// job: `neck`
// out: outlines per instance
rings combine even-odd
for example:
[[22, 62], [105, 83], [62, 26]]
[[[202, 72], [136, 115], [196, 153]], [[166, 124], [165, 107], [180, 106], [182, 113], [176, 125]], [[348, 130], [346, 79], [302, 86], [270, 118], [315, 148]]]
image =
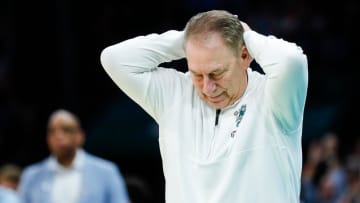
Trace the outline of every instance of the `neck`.
[[247, 88], [248, 84], [248, 75], [247, 70], [245, 70], [245, 74], [244, 75], [242, 88], [240, 96], [240, 98], [243, 96]]
[[74, 160], [76, 155], [76, 151], [75, 151], [71, 153], [63, 156], [58, 156], [57, 159], [58, 163], [61, 165], [66, 168], [69, 168], [72, 164]]
[[245, 74], [242, 75], [244, 76], [240, 79], [242, 82], [241, 86], [240, 86], [238, 95], [234, 100], [232, 103], [233, 104], [242, 97], [243, 97], [244, 94], [247, 88], [248, 84], [248, 75], [247, 70], [245, 70]]

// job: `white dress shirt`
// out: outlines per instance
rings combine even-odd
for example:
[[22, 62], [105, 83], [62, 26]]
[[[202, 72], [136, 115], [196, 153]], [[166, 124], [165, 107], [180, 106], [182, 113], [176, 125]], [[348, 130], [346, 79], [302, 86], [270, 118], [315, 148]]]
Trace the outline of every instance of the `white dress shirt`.
[[55, 157], [51, 157], [50, 163], [50, 167], [54, 172], [54, 178], [52, 183], [51, 192], [51, 197], [52, 203], [77, 203], [79, 197], [81, 186], [82, 172], [81, 174], [83, 163], [84, 155], [82, 150], [78, 150], [72, 164], [68, 169], [59, 164]]

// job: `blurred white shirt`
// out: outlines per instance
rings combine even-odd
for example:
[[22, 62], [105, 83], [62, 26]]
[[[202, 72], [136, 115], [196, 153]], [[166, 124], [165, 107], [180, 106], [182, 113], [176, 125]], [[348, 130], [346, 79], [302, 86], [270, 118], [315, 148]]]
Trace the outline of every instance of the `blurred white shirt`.
[[75, 158], [71, 167], [65, 168], [58, 163], [55, 157], [52, 157], [50, 163], [50, 167], [54, 172], [55, 174], [51, 189], [51, 197], [52, 203], [77, 203], [78, 201], [81, 188], [80, 188], [82, 176], [81, 171], [83, 164], [84, 155], [82, 150], [78, 150], [76, 154]]

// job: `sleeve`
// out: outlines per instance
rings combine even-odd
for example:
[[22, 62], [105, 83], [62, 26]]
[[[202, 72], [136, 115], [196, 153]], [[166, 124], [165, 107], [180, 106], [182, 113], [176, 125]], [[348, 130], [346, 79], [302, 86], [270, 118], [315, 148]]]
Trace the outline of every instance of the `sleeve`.
[[173, 69], [158, 68], [158, 65], [162, 63], [183, 58], [185, 57], [183, 46], [183, 31], [176, 31], [172, 30], [161, 34], [153, 34], [137, 37], [108, 47], [103, 50], [101, 54], [101, 63], [107, 73], [118, 86], [131, 98], [149, 113], [156, 121], [161, 116], [165, 108], [171, 104], [175, 98], [175, 94], [181, 95], [181, 82], [184, 74]]
[[18, 190], [19, 198], [21, 203], [30, 203], [32, 202], [29, 197], [28, 194], [29, 196], [28, 188], [31, 188], [30, 181], [31, 183], [31, 178], [33, 173], [31, 169], [32, 168], [26, 168], [23, 172], [21, 176], [19, 185]]
[[244, 33], [245, 43], [251, 55], [262, 68], [266, 74], [267, 80], [265, 87], [265, 103], [271, 110], [283, 132], [289, 134], [301, 127], [306, 97], [308, 82], [308, 70], [307, 57], [303, 53], [302, 49], [295, 44], [276, 38], [273, 36], [265, 36], [253, 31], [248, 31]]
[[118, 168], [114, 165], [112, 165], [111, 169], [108, 175], [108, 181], [110, 181], [108, 185], [108, 203], [128, 203], [130, 202], [129, 198], [128, 193], [125, 182]]

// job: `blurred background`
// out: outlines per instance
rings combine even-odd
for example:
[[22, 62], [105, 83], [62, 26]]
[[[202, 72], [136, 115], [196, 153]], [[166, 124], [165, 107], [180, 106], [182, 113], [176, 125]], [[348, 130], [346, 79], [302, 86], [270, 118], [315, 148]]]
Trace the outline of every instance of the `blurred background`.
[[[237, 15], [251, 27], [260, 33], [269, 34], [295, 42], [302, 47], [308, 57], [309, 67], [309, 86], [304, 120], [303, 139], [304, 165], [304, 180], [310, 179], [322, 195], [328, 197], [329, 189], [321, 186], [327, 170], [333, 167], [326, 159], [326, 138], [330, 137], [335, 138], [330, 147], [332, 161], [336, 157], [337, 162], [336, 167], [340, 167], [345, 174], [350, 174], [349, 167], [360, 163], [359, 121], [359, 92], [357, 88], [358, 50], [359, 42], [357, 32], [360, 5], [357, 0], [344, 0], [340, 2], [297, 0], [161, 0], [143, 1], [137, 0], [106, 0], [100, 1], [50, 0], [34, 1], [0, 0], [0, 164], [13, 163], [23, 167], [43, 159], [49, 155], [45, 140], [47, 120], [50, 113], [56, 109], [63, 108], [70, 110], [79, 116], [87, 135], [85, 149], [91, 153], [113, 161], [119, 166], [122, 173], [130, 181], [136, 179], [144, 182], [151, 197], [148, 202], [164, 202], [164, 180], [157, 138], [158, 129], [156, 124], [138, 105], [133, 102], [115, 85], [102, 68], [99, 58], [101, 52], [105, 47], [129, 38], [150, 33], [160, 33], [170, 29], [182, 30], [188, 19], [198, 12], [213, 9], [225, 9]], [[164, 65], [176, 68], [182, 71], [186, 70], [186, 61], [180, 61]], [[350, 175], [344, 176], [345, 183], [342, 188], [346, 191], [357, 177], [355, 172], [355, 179], [349, 180]], [[302, 193], [304, 199], [310, 192]], [[350, 157], [355, 157], [355, 161], [349, 161]]]

